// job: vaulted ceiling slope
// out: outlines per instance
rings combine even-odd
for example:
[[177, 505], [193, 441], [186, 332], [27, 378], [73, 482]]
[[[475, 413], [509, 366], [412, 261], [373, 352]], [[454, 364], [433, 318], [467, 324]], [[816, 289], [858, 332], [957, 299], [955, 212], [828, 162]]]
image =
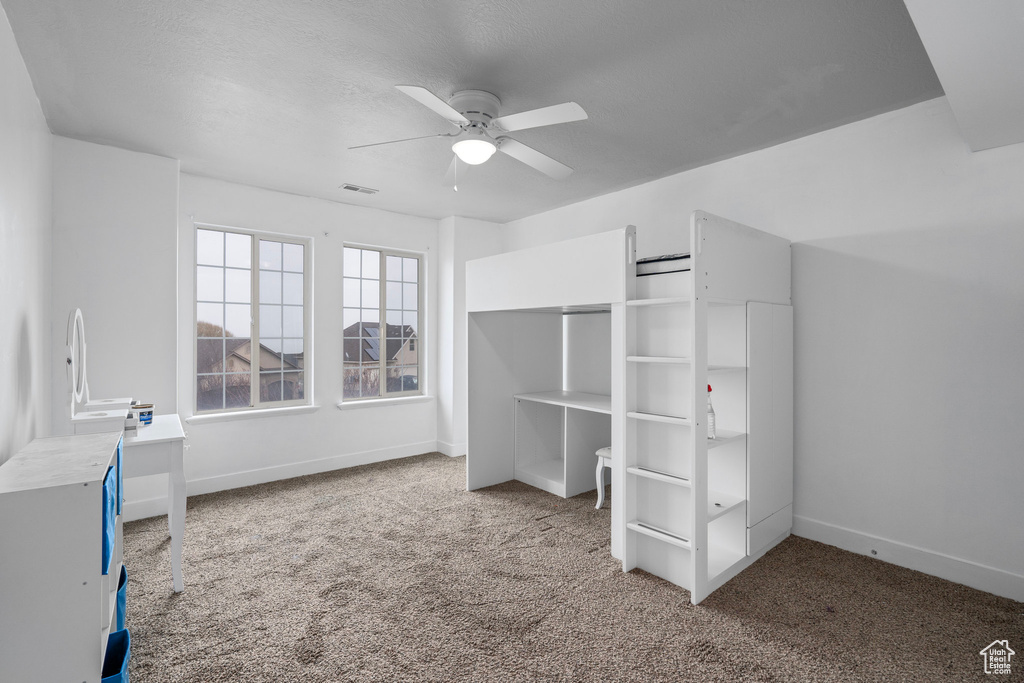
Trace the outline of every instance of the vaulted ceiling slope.
[[[940, 96], [943, 92], [902, 0], [648, 0], [430, 0], [90, 0], [2, 0], [53, 133], [179, 159], [185, 172], [301, 194], [435, 218], [456, 215], [505, 222]], [[517, 132], [513, 137], [576, 169], [566, 180], [553, 180], [503, 154], [460, 175], [457, 193], [440, 185], [452, 157], [450, 139], [432, 139], [354, 150], [350, 146], [450, 131], [450, 124], [394, 88], [396, 84], [421, 85], [445, 99], [463, 89], [482, 89], [498, 95], [503, 115], [574, 100], [588, 112], [588, 120]], [[343, 182], [380, 190], [371, 196], [338, 189]]]

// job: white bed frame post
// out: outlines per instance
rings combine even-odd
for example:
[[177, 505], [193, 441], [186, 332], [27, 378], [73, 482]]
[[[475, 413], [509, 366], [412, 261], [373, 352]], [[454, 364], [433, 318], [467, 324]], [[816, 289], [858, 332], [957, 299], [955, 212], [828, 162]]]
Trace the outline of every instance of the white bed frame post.
[[691, 494], [692, 548], [690, 553], [691, 601], [695, 605], [707, 596], [709, 574], [708, 561], [709, 549], [708, 540], [708, 472], [707, 415], [706, 411], [708, 378], [707, 374], [708, 346], [707, 332], [708, 316], [707, 273], [704, 269], [702, 255], [706, 218], [695, 212], [690, 219], [690, 255], [692, 283], [692, 299], [689, 330], [691, 354], [691, 371], [692, 375], [690, 403], [691, 409]]
[[627, 464], [635, 464], [633, 425], [626, 417], [627, 407], [633, 404], [636, 388], [635, 380], [628, 371], [625, 358], [636, 343], [635, 311], [625, 305], [625, 301], [634, 299], [636, 289], [636, 232], [634, 226], [628, 226], [625, 235], [623, 291], [621, 300], [611, 304], [611, 348], [612, 456], [611, 555], [616, 558], [623, 558], [625, 568], [627, 556], [635, 564], [635, 543], [629, 546], [627, 536], [624, 532], [626, 520], [636, 518], [635, 496], [625, 496], [624, 492], [628, 482], [625, 472]]

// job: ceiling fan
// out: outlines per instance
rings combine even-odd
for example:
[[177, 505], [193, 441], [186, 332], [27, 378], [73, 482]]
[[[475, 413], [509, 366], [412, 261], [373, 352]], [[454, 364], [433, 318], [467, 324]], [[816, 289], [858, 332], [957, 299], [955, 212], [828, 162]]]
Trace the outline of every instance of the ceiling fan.
[[456, 179], [458, 161], [473, 165], [483, 164], [498, 150], [555, 179], [565, 179], [574, 169], [504, 134], [515, 131], [587, 119], [586, 113], [575, 101], [498, 117], [501, 103], [499, 98], [493, 94], [482, 90], [467, 90], [456, 92], [447, 103], [424, 87], [396, 84], [397, 89], [438, 114], [458, 128], [458, 132], [442, 133], [357, 146], [348, 149], [356, 149], [421, 139], [440, 137], [456, 138], [452, 148], [455, 154], [444, 179], [444, 184], [457, 190]]

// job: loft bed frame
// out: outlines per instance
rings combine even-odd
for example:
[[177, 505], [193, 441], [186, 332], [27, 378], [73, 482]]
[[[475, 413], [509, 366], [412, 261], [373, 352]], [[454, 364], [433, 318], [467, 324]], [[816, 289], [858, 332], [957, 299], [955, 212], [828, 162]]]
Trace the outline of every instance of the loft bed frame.
[[[790, 246], [787, 240], [699, 211], [691, 214], [687, 238], [690, 252], [636, 262], [636, 229], [627, 228], [467, 262], [467, 323], [469, 376], [469, 429], [466, 487], [471, 490], [517, 479], [566, 498], [594, 488], [595, 448], [612, 444], [612, 555], [622, 561], [624, 572], [639, 567], [688, 589], [695, 605], [790, 534], [792, 523], [792, 310], [790, 306]], [[562, 314], [583, 311], [611, 311], [611, 396], [574, 396], [562, 390]], [[720, 437], [708, 440], [704, 408], [706, 387], [712, 377]]]

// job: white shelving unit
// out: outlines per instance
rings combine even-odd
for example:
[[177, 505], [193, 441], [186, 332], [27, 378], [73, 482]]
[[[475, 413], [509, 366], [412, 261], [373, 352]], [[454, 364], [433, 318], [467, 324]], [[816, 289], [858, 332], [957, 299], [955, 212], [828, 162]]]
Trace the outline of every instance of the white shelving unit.
[[[622, 488], [618, 515], [613, 504], [613, 554], [622, 559], [624, 571], [641, 568], [687, 588], [695, 605], [787, 536], [792, 525], [792, 310], [790, 306], [790, 246], [786, 240], [697, 211], [690, 219], [690, 271], [637, 277], [626, 307], [624, 326], [613, 331], [625, 360], [619, 367], [625, 410], [619, 415], [621, 440], [613, 442]], [[708, 384], [712, 383], [718, 428], [715, 440], [707, 438], [706, 407]]]
[[101, 565], [105, 497], [104, 483], [108, 476], [116, 477], [121, 432], [36, 439], [0, 467], [0, 597], [0, 681], [100, 681], [108, 637], [115, 626], [116, 593], [122, 562], [121, 490], [119, 481], [115, 487], [114, 543], [106, 573]]

